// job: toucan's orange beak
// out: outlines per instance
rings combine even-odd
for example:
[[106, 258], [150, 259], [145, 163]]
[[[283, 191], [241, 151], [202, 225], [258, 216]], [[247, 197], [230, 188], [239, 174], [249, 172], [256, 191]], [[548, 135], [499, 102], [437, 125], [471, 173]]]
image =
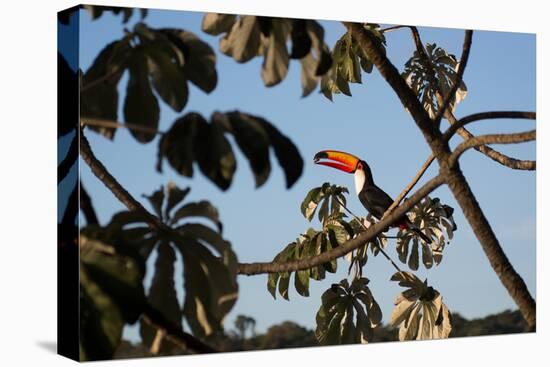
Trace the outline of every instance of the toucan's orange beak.
[[351, 154], [345, 152], [330, 150], [324, 150], [317, 153], [314, 157], [314, 163], [331, 167], [335, 168], [348, 173], [354, 173], [356, 169], [357, 164], [360, 160], [355, 156]]

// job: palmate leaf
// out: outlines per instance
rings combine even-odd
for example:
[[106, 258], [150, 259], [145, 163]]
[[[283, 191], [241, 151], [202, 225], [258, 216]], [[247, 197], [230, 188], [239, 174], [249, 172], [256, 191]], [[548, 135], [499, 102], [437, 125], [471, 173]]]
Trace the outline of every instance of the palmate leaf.
[[224, 134], [232, 134], [238, 146], [248, 160], [256, 182], [256, 187], [260, 187], [266, 182], [271, 170], [269, 155], [270, 148], [272, 148], [285, 174], [287, 189], [297, 181], [303, 170], [303, 161], [296, 146], [269, 122], [261, 117], [255, 116], [237, 111], [231, 111], [224, 113], [216, 112], [211, 116], [210, 123], [197, 113], [189, 113], [176, 120], [170, 129], [160, 140], [157, 167], [158, 172], [162, 170], [162, 161], [166, 158], [171, 166], [179, 173], [188, 177], [193, 177], [193, 163], [197, 162], [202, 172], [222, 190], [229, 189], [236, 167], [235, 157], [231, 146]]
[[[373, 64], [356, 41], [348, 31], [335, 43], [332, 53], [333, 64], [329, 72], [324, 75], [321, 81], [321, 91], [325, 97], [331, 100], [333, 93], [342, 93], [351, 97], [351, 92], [349, 87], [349, 83], [362, 83], [361, 72], [371, 73], [373, 68]], [[365, 23], [364, 28], [375, 36], [382, 46], [386, 45], [384, 35], [379, 31], [379, 24]]]
[[[217, 73], [215, 67], [216, 58], [212, 48], [192, 33], [181, 29], [166, 28], [158, 29], [151, 28], [142, 23], [137, 23], [132, 31], [120, 40], [107, 45], [99, 54], [90, 68], [83, 76], [81, 102], [83, 120], [87, 117], [111, 120], [117, 120], [118, 100], [117, 86], [124, 71], [129, 70], [129, 78], [124, 106], [124, 122], [140, 126], [153, 131], [129, 129], [138, 142], [146, 143], [151, 141], [156, 135], [154, 131], [158, 129], [160, 109], [158, 101], [153, 89], [164, 102], [174, 110], [180, 112], [187, 104], [189, 92], [188, 80], [209, 94], [217, 85]], [[115, 129], [91, 127], [112, 140]]]
[[400, 286], [408, 288], [399, 294], [395, 301], [395, 307], [391, 315], [390, 324], [393, 326], [399, 326], [399, 340], [409, 340], [434, 339], [447, 338], [452, 330], [450, 309], [442, 302], [442, 297], [438, 291], [427, 285], [427, 281], [423, 282], [412, 273], [404, 272], [398, 272], [393, 275], [391, 281], [398, 281]]
[[[148, 225], [147, 219], [137, 212], [121, 212], [114, 215], [110, 223], [102, 228], [96, 226], [83, 229], [82, 234], [95, 234], [99, 238], [112, 240], [116, 245], [112, 251], [120, 252], [126, 258], [139, 260], [141, 275], [145, 270], [145, 263], [156, 246], [157, 259], [152, 283], [148, 293], [148, 301], [168, 319], [179, 324], [184, 317], [192, 332], [201, 339], [223, 329], [223, 320], [234, 304], [238, 296], [237, 273], [237, 259], [229, 243], [220, 235], [221, 225], [216, 208], [204, 200], [198, 203], [184, 203], [183, 201], [190, 189], [179, 189], [173, 184], [169, 184], [166, 189], [158, 190], [148, 197], [157, 213], [164, 213], [163, 220], [172, 226], [173, 231], [152, 229]], [[119, 312], [127, 322], [134, 322], [141, 311], [139, 302], [126, 292], [117, 291], [113, 299], [118, 303], [123, 302]], [[174, 275], [175, 250], [180, 252], [183, 263], [183, 274], [175, 274], [183, 277], [185, 303], [180, 307], [176, 295]], [[157, 331], [142, 323], [141, 332], [145, 343], [150, 343]], [[214, 223], [214, 229], [202, 223], [188, 223], [188, 218], [205, 218]], [[126, 280], [133, 273], [129, 271], [119, 270], [113, 274]], [[171, 348], [172, 344], [163, 342], [161, 352]], [[107, 291], [119, 283], [111, 281]], [[103, 260], [100, 264], [109, 265], [108, 261]], [[122, 301], [117, 300], [122, 293]]]
[[[180, 324], [182, 319], [182, 310], [177, 297], [174, 280], [174, 265], [176, 261], [175, 251], [169, 243], [159, 243], [157, 251], [157, 258], [155, 264], [154, 276], [149, 290], [148, 299], [149, 303], [163, 314], [167, 319], [176, 324]], [[158, 330], [150, 325], [142, 319], [140, 322], [140, 334], [143, 344], [150, 348], [154, 341]], [[165, 338], [161, 340], [161, 344], [158, 350], [157, 354], [165, 354], [175, 347], [170, 341]]]
[[[404, 70], [402, 74], [408, 85], [415, 91], [424, 107], [432, 119], [438, 112], [438, 108], [437, 93], [440, 92], [444, 99], [454, 83], [459, 65], [459, 62], [454, 55], [448, 53], [443, 49], [434, 44], [426, 43], [426, 50], [429, 61], [427, 66], [418, 51], [414, 52], [412, 57], [406, 62]], [[452, 112], [460, 102], [466, 97], [467, 91], [466, 86], [462, 80], [454, 96], [452, 97], [448, 107]], [[433, 70], [428, 69], [433, 67]]]
[[316, 338], [321, 345], [357, 343], [367, 343], [372, 336], [372, 329], [381, 323], [382, 315], [381, 311], [368, 286], [369, 280], [366, 278], [355, 278], [350, 286], [346, 278], [337, 284], [333, 284], [321, 297], [322, 303], [316, 316], [316, 320], [317, 326], [315, 332]]
[[[321, 76], [329, 70], [332, 62], [328, 47], [324, 42], [324, 30], [316, 21], [312, 20], [278, 18], [243, 15], [238, 16], [224, 14], [206, 13], [203, 19], [202, 28], [206, 33], [213, 35], [225, 34], [220, 40], [220, 51], [240, 63], [247, 62], [257, 56], [263, 56], [261, 76], [266, 86], [273, 86], [281, 82], [287, 76], [290, 59], [299, 59], [301, 63], [303, 96], [310, 94], [315, 88]], [[290, 51], [287, 47], [290, 43]]]
[[427, 269], [431, 268], [434, 264], [439, 265], [442, 259], [443, 251], [445, 247], [453, 237], [453, 233], [456, 229], [456, 225], [453, 218], [453, 208], [440, 202], [439, 198], [434, 198], [426, 197], [419, 202], [408, 214], [411, 222], [432, 240], [431, 244], [426, 243], [413, 231], [406, 228], [400, 229], [397, 234], [398, 238], [396, 248], [400, 262], [407, 263], [411, 270], [417, 270], [419, 266], [420, 252], [422, 253], [422, 262]]
[[95, 360], [111, 358], [121, 338], [124, 323], [135, 323], [142, 311], [145, 303], [145, 297], [142, 283], [144, 274], [144, 263], [140, 264], [137, 258], [124, 255], [118, 252], [116, 248], [100, 240], [81, 234], [80, 239], [80, 337], [80, 360]]
[[319, 221], [325, 225], [331, 217], [344, 211], [339, 202], [346, 204], [345, 194], [349, 193], [348, 189], [343, 186], [335, 185], [325, 182], [322, 186], [311, 189], [307, 194], [301, 204], [301, 211], [304, 217], [310, 222], [319, 207], [318, 217]]

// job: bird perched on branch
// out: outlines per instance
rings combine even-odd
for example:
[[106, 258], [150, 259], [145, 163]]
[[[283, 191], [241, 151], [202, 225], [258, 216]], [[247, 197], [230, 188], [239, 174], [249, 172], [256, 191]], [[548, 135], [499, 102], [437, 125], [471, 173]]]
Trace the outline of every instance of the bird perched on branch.
[[[347, 173], [354, 174], [355, 186], [356, 192], [363, 206], [375, 217], [380, 220], [386, 211], [393, 203], [393, 199], [375, 184], [373, 178], [370, 168], [366, 162], [349, 153], [332, 150], [324, 150], [317, 153], [314, 157], [314, 163], [335, 168]], [[427, 243], [431, 243], [433, 241], [410, 221], [406, 213], [396, 222], [396, 226], [402, 229], [406, 228], [415, 232], [421, 239]]]

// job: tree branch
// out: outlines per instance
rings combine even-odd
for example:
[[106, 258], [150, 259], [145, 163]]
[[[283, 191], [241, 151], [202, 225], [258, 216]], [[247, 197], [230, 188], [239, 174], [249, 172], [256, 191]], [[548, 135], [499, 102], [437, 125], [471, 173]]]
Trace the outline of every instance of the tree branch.
[[124, 123], [116, 121], [109, 120], [96, 118], [86, 117], [81, 117], [80, 122], [81, 127], [86, 125], [93, 126], [109, 128], [124, 128], [135, 131], [148, 133], [155, 134], [164, 135], [165, 133], [156, 129], [136, 124], [124, 122]]
[[531, 141], [536, 139], [536, 130], [532, 130], [527, 132], [507, 134], [492, 134], [476, 136], [463, 142], [457, 146], [449, 158], [449, 167], [454, 167], [458, 159], [467, 149], [478, 146], [489, 144], [510, 144]]
[[369, 59], [377, 68], [381, 75], [395, 91], [404, 107], [410, 112], [414, 120], [420, 129], [431, 148], [440, 151], [447, 152], [449, 151], [440, 141], [441, 132], [434, 126], [429, 116], [418, 100], [417, 96], [408, 85], [394, 65], [390, 62], [378, 40], [360, 24], [345, 22], [343, 23], [366, 54]]
[[472, 122], [489, 119], [499, 119], [503, 118], [516, 119], [529, 119], [536, 120], [536, 112], [516, 111], [490, 111], [488, 112], [484, 112], [468, 115], [462, 118], [451, 125], [448, 130], [444, 132], [443, 137], [446, 141], [450, 140], [452, 137], [459, 129]]
[[382, 232], [406, 213], [417, 203], [431, 192], [444, 183], [443, 177], [439, 175], [429, 181], [405, 202], [384, 219], [376, 223], [358, 236], [331, 250], [312, 257], [298, 260], [281, 263], [270, 262], [244, 263], [239, 264], [238, 271], [239, 274], [250, 275], [265, 273], [290, 272], [307, 269], [314, 267], [343, 256], [365, 244], [377, 235]]
[[466, 30], [463, 45], [463, 49], [462, 54], [460, 60], [459, 67], [453, 85], [443, 101], [434, 120], [437, 126], [440, 126], [440, 122], [446, 111], [451, 101], [463, 80], [463, 76], [468, 60], [471, 47], [473, 30]]
[[446, 176], [448, 186], [456, 199], [487, 257], [495, 273], [512, 298], [515, 302], [531, 330], [534, 330], [536, 323], [536, 304], [529, 292], [525, 283], [521, 277], [515, 270], [500, 245], [497, 238], [459, 167], [455, 166], [451, 172]]
[[[130, 210], [140, 213], [152, 228], [163, 230], [171, 230], [171, 228], [162, 223], [157, 217], [151, 214], [136, 200], [131, 195], [128, 191], [123, 188], [113, 176], [109, 173], [105, 167], [95, 156], [84, 134], [80, 131], [80, 153], [83, 159], [88, 165], [96, 176], [115, 196], [120, 201]], [[165, 331], [167, 335], [175, 344], [186, 347], [201, 353], [211, 353], [216, 351], [193, 336], [182, 331], [180, 327], [164, 317], [161, 312], [157, 310], [152, 306], [147, 304], [143, 313], [143, 317], [151, 324], [156, 327]]]
[[434, 160], [435, 156], [431, 154], [420, 169], [412, 180], [402, 191], [396, 198], [390, 207], [384, 212], [383, 218], [393, 211], [393, 209], [399, 205], [399, 204], [405, 197], [410, 191], [418, 182]]

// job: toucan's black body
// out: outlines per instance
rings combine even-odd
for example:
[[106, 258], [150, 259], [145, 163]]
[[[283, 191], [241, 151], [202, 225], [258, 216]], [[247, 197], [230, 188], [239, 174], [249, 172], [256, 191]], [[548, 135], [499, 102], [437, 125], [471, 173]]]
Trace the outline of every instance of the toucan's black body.
[[380, 220], [385, 212], [391, 205], [393, 203], [393, 199], [384, 191], [374, 184], [370, 168], [365, 161], [361, 161], [361, 164], [365, 173], [365, 181], [363, 186], [358, 193], [358, 197], [365, 208], [375, 217]]
[[[332, 167], [341, 170], [345, 172], [354, 174], [356, 190], [359, 199], [365, 208], [375, 217], [380, 220], [388, 208], [392, 205], [394, 200], [384, 191], [375, 184], [373, 178], [370, 168], [366, 162], [348, 153], [336, 151], [321, 151], [315, 155], [314, 160], [315, 163]], [[401, 228], [407, 228], [415, 232], [427, 243], [431, 243], [431, 239], [423, 233], [417, 227], [412, 224], [407, 215], [403, 215], [395, 224]]]

